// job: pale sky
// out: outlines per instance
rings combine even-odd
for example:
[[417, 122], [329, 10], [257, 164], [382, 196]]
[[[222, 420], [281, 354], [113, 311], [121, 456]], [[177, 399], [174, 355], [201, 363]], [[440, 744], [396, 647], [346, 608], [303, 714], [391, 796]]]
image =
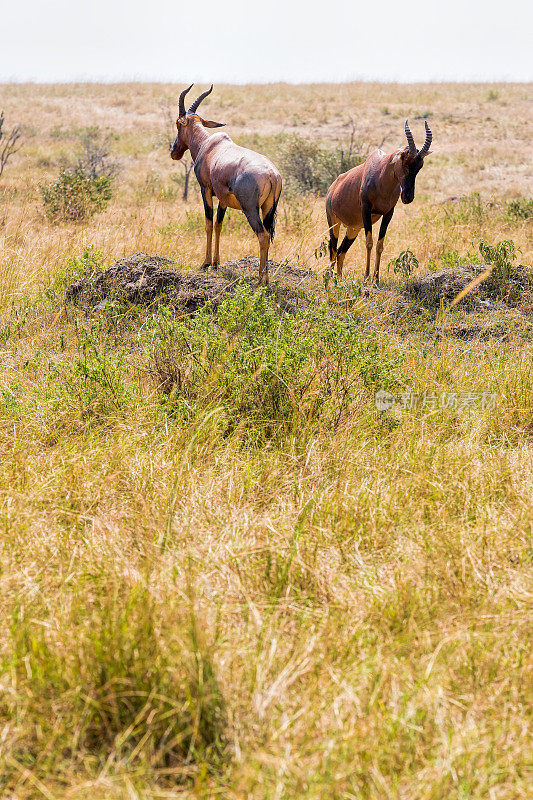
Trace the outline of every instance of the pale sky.
[[533, 3], [529, 0], [413, 0], [409, 3], [389, 0], [199, 0], [1, 0], [0, 81], [24, 81], [129, 80], [186, 82], [310, 82], [366, 79], [403, 81], [458, 80], [468, 81], [533, 80]]

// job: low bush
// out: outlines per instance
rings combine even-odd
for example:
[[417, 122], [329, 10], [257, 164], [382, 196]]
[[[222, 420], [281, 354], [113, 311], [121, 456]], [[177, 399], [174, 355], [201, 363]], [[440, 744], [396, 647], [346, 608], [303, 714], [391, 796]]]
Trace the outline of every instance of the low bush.
[[404, 282], [408, 282], [413, 272], [419, 269], [419, 262], [414, 253], [409, 249], [401, 252], [397, 258], [389, 260], [389, 270], [391, 266], [395, 275], [399, 275]]
[[50, 221], [82, 221], [104, 210], [113, 196], [113, 185], [118, 169], [118, 164], [111, 159], [108, 140], [102, 139], [97, 128], [90, 128], [82, 135], [82, 147], [78, 156], [73, 162], [63, 161], [58, 179], [40, 189], [46, 215]]
[[453, 268], [462, 266], [466, 264], [474, 264], [479, 262], [479, 254], [475, 249], [462, 254], [456, 249], [447, 250], [445, 246], [441, 246], [439, 254], [437, 258], [430, 257], [427, 261], [427, 267], [430, 272], [437, 270], [439, 268]]
[[283, 175], [287, 177], [288, 184], [294, 186], [298, 191], [312, 193], [325, 194], [331, 184], [338, 175], [361, 163], [365, 159], [362, 154], [354, 150], [353, 135], [348, 146], [328, 149], [313, 141], [294, 134], [286, 139], [281, 146], [279, 164]]
[[505, 211], [505, 217], [507, 221], [516, 223], [531, 219], [533, 216], [533, 199], [524, 197], [519, 197], [507, 203]]
[[191, 418], [201, 411], [218, 408], [221, 431], [224, 436], [240, 429], [248, 440], [254, 437], [258, 444], [270, 439], [281, 440], [287, 435], [312, 431], [317, 425], [333, 429], [353, 410], [369, 399], [370, 394], [381, 388], [387, 388], [396, 382], [400, 355], [388, 350], [381, 339], [366, 330], [358, 320], [334, 318], [326, 307], [311, 307], [292, 316], [280, 316], [272, 300], [263, 292], [242, 286], [220, 306], [215, 325], [211, 310], [206, 308], [190, 320], [178, 322], [168, 319], [150, 345], [150, 367], [169, 408], [184, 419]]
[[445, 222], [453, 225], [480, 224], [484, 217], [489, 206], [481, 200], [480, 192], [473, 192], [469, 195], [461, 198], [454, 202], [449, 201], [444, 205], [445, 218]]
[[522, 279], [517, 282], [515, 272], [515, 263], [517, 259], [517, 248], [512, 240], [506, 240], [499, 242], [494, 246], [490, 245], [482, 240], [479, 244], [479, 251], [486, 264], [492, 265], [492, 271], [485, 284], [485, 288], [490, 290], [497, 296], [508, 301], [517, 301], [524, 288]]
[[11, 157], [22, 147], [22, 132], [19, 126], [14, 126], [8, 134], [4, 129], [4, 111], [0, 111], [0, 178]]
[[83, 172], [63, 170], [57, 180], [43, 187], [41, 191], [46, 215], [50, 221], [82, 221], [105, 209], [112, 197], [111, 179], [106, 176], [91, 177]]

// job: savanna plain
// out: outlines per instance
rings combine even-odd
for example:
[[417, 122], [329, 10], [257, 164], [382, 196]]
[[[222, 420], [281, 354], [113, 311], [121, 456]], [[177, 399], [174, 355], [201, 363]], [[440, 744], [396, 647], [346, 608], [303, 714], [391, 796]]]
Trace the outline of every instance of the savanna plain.
[[[217, 309], [179, 316], [161, 302], [146, 307], [109, 302], [98, 311], [64, 303], [68, 284], [137, 251], [168, 257], [176, 270], [196, 269], [203, 260], [205, 234], [201, 202], [194, 174], [184, 202], [185, 167], [169, 158], [168, 143], [181, 85], [0, 85], [6, 127], [21, 126], [23, 146], [6, 165], [0, 185], [0, 795], [7, 800], [187, 798], [375, 800], [514, 799], [528, 797], [531, 682], [531, 534], [533, 523], [533, 294], [504, 313], [499, 302], [422, 309], [404, 294], [408, 283], [430, 271], [483, 261], [478, 246], [511, 242], [521, 265], [531, 264], [531, 85], [400, 85], [356, 83], [334, 86], [216, 86], [201, 113], [224, 123], [234, 140], [270, 155], [286, 179], [270, 259], [315, 272], [323, 291], [286, 314], [271, 293], [242, 286]], [[360, 285], [366, 249], [361, 235], [347, 255], [342, 283], [328, 274], [323, 187], [313, 185], [315, 176], [382, 143], [390, 151], [405, 144], [403, 125], [407, 116], [419, 147], [426, 118], [433, 129], [433, 151], [419, 175], [414, 203], [396, 208], [382, 258], [383, 288], [367, 291]], [[47, 215], [43, 192], [89, 140], [103, 142], [115, 164], [109, 205], [83, 220]], [[222, 229], [221, 261], [257, 254], [257, 242], [242, 215], [229, 210]], [[381, 412], [374, 401], [379, 390], [412, 399]]]

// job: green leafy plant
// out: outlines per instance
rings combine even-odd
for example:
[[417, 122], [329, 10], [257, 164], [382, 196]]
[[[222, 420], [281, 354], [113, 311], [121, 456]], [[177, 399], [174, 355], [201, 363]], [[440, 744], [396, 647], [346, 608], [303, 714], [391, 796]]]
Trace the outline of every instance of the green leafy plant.
[[445, 246], [441, 246], [439, 254], [437, 258], [429, 257], [426, 263], [429, 271], [433, 271], [440, 267], [449, 268], [459, 267], [466, 264], [473, 264], [478, 263], [479, 259], [478, 249], [474, 249], [464, 254], [460, 254], [456, 249], [447, 250]]
[[494, 246], [488, 244], [482, 240], [479, 243], [479, 251], [485, 262], [493, 267], [491, 275], [491, 279], [497, 283], [501, 288], [508, 283], [511, 273], [512, 267], [517, 258], [516, 249], [514, 242], [510, 240], [501, 241]]
[[525, 285], [531, 285], [531, 276], [516, 265], [517, 255], [520, 251], [511, 240], [500, 241], [494, 247], [482, 240], [479, 243], [479, 251], [485, 263], [492, 266], [492, 272], [485, 282], [485, 288], [509, 302], [515, 302], [519, 300]]
[[283, 440], [285, 436], [312, 430], [319, 424], [335, 428], [349, 414], [352, 404], [360, 402], [371, 392], [394, 383], [400, 358], [396, 353], [389, 352], [383, 340], [365, 329], [357, 320], [335, 318], [325, 306], [311, 307], [292, 316], [281, 316], [272, 299], [262, 291], [253, 292], [247, 285], [242, 285], [220, 305], [215, 325], [212, 310], [206, 308], [189, 320], [180, 322], [167, 319], [151, 347], [149, 355], [151, 370], [169, 407], [182, 417], [191, 418], [201, 410], [212, 408], [222, 409], [219, 425], [224, 436], [238, 430], [257, 443], [270, 439]]
[[505, 217], [508, 222], [520, 222], [531, 219], [533, 216], [533, 199], [524, 197], [519, 197], [507, 203], [505, 211]]
[[50, 221], [82, 221], [105, 209], [112, 197], [111, 179], [106, 176], [100, 176], [93, 178], [83, 172], [66, 170], [61, 172], [57, 180], [41, 188], [41, 192], [46, 215]]
[[482, 200], [479, 192], [473, 192], [467, 196], [459, 198], [456, 202], [449, 201], [444, 205], [445, 222], [453, 225], [474, 223], [478, 224], [483, 220], [488, 206]]
[[394, 274], [399, 275], [406, 283], [414, 272], [419, 268], [419, 261], [411, 250], [408, 249], [403, 251], [395, 258], [390, 260], [388, 267], [392, 267]]
[[350, 139], [346, 146], [341, 146], [331, 149], [323, 147], [318, 143], [295, 134], [285, 139], [280, 149], [280, 165], [284, 174], [299, 192], [324, 194], [337, 176], [342, 173], [361, 163], [364, 159], [363, 154], [355, 149], [355, 130], [352, 126], [352, 131]]
[[62, 161], [59, 177], [51, 183], [41, 187], [41, 194], [46, 215], [50, 221], [83, 221], [104, 210], [113, 196], [113, 185], [119, 165], [110, 158], [109, 139], [102, 139], [98, 128], [88, 128], [81, 137], [81, 150], [74, 162]]

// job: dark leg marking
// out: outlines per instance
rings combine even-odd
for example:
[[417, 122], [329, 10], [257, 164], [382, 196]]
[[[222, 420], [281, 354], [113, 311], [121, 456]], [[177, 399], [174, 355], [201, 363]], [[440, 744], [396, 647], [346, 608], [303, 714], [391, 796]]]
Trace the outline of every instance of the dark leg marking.
[[219, 203], [217, 210], [217, 216], [216, 220], [217, 224], [221, 225], [223, 221], [227, 208], [228, 207], [224, 207]]
[[379, 282], [379, 273], [381, 256], [384, 246], [384, 240], [387, 228], [392, 218], [394, 210], [394, 206], [390, 211], [383, 215], [380, 226], [378, 241], [376, 248], [376, 258], [374, 276], [374, 280], [377, 285]]
[[211, 200], [211, 205], [209, 205], [206, 195], [205, 189], [201, 184], [201, 194], [204, 206], [204, 210], [205, 216], [208, 221], [213, 221], [213, 206]]
[[381, 222], [380, 226], [378, 239], [380, 240], [384, 238], [386, 234], [388, 226], [392, 218], [394, 211], [394, 207], [388, 212], [383, 216]]
[[216, 221], [214, 226], [215, 238], [215, 248], [213, 262], [213, 266], [218, 266], [220, 257], [219, 249], [220, 243], [220, 235], [223, 221], [227, 207], [222, 206], [219, 200], [217, 211]]
[[372, 232], [372, 208], [371, 204], [363, 202], [362, 209], [362, 215], [365, 233], [365, 235]]
[[346, 235], [343, 240], [338, 250], [338, 254], [342, 254], [346, 253], [355, 240], [356, 237], [352, 238], [350, 238]]

